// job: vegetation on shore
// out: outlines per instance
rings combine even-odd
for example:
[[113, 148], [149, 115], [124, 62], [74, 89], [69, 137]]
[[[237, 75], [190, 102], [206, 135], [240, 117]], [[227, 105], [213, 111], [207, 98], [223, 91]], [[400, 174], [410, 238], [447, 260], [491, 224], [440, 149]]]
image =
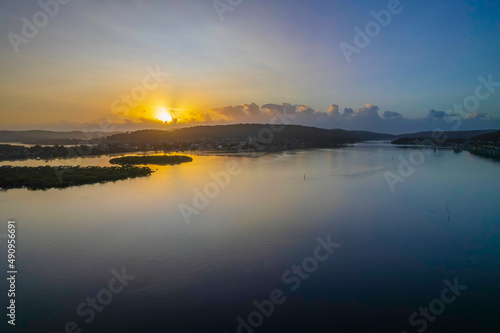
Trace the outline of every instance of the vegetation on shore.
[[10, 161], [34, 159], [40, 159], [47, 160], [61, 158], [75, 158], [89, 156], [99, 156], [107, 154], [127, 153], [151, 150], [151, 147], [122, 146], [117, 144], [96, 146], [87, 145], [83, 145], [67, 147], [62, 145], [46, 146], [42, 146], [38, 145], [30, 147], [16, 145], [0, 144], [0, 161]]
[[128, 165], [138, 165], [136, 164], [145, 165], [149, 164], [160, 165], [174, 165], [192, 161], [193, 159], [188, 156], [177, 155], [167, 156], [163, 155], [159, 156], [150, 156], [144, 155], [146, 156], [130, 156], [114, 158], [109, 161], [111, 164]]
[[469, 152], [473, 155], [489, 159], [491, 160], [500, 161], [500, 148], [497, 148], [495, 151], [490, 149], [468, 149]]
[[473, 138], [474, 140], [488, 142], [500, 142], [500, 131], [499, 131], [491, 133], [480, 135]]
[[52, 188], [63, 188], [88, 184], [104, 183], [107, 182], [147, 176], [153, 172], [149, 167], [143, 166], [136, 166], [133, 164], [143, 164], [174, 165], [192, 161], [192, 158], [187, 156], [128, 156], [126, 157], [114, 158], [110, 160], [110, 164], [118, 164], [118, 166], [105, 167], [91, 166], [60, 166], [56, 167], [46, 166], [32, 167], [10, 166], [0, 166], [0, 189], [5, 190], [17, 188], [25, 188], [31, 190], [44, 190]]
[[409, 137], [402, 138], [392, 141], [392, 144], [398, 145], [402, 148], [410, 148], [421, 145], [436, 149], [452, 149], [456, 152], [467, 151], [474, 155], [500, 161], [500, 141], [494, 141], [498, 136], [500, 132], [491, 133], [491, 134], [474, 137], [470, 139], [452, 139], [444, 137], [444, 138], [427, 139], [422, 137], [408, 138]]
[[30, 190], [44, 190], [52, 188], [63, 188], [88, 184], [103, 183], [107, 182], [147, 176], [151, 174], [152, 170], [148, 167], [126, 166], [99, 167], [95, 166], [89, 166], [85, 167], [79, 166], [67, 166], [53, 167], [49, 166], [27, 167], [0, 166], [0, 188], [4, 190], [18, 188], [26, 188]]

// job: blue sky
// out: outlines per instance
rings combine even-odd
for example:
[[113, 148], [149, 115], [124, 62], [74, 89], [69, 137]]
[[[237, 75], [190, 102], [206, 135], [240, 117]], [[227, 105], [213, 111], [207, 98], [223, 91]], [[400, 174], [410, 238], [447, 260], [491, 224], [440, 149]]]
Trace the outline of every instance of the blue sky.
[[[366, 109], [365, 104], [377, 106], [381, 117], [385, 111], [397, 112], [409, 120], [428, 118], [430, 110], [445, 111], [474, 92], [480, 76], [491, 75], [500, 82], [500, 51], [500, 1], [401, 0], [402, 13], [392, 15], [391, 22], [347, 63], [339, 46], [342, 42], [354, 45], [355, 27], [363, 29], [373, 18], [369, 12], [387, 9], [389, 1], [313, 1], [243, 0], [240, 5], [224, 13], [222, 22], [211, 0], [119, 1], [73, 0], [59, 6], [59, 11], [25, 44], [19, 44], [17, 54], [7, 36], [12, 32], [22, 37], [23, 16], [31, 20], [40, 7], [34, 0], [4, 3], [0, 18], [0, 28], [3, 36], [0, 43], [0, 128], [43, 128], [57, 123], [62, 127], [95, 122], [106, 117], [112, 121], [153, 125], [157, 106], [175, 109], [174, 116], [186, 124], [210, 121], [238, 122], [245, 118], [218, 113], [223, 107], [288, 103], [307, 106], [318, 112], [328, 112], [331, 104], [338, 105], [341, 113], [344, 108]], [[128, 113], [127, 119], [118, 119], [110, 106], [115, 100], [141, 83], [148, 67], [160, 66], [169, 75]], [[477, 113], [500, 119], [500, 89], [479, 105]], [[498, 122], [485, 123], [479, 126], [498, 126]], [[325, 127], [312, 121], [311, 125]]]

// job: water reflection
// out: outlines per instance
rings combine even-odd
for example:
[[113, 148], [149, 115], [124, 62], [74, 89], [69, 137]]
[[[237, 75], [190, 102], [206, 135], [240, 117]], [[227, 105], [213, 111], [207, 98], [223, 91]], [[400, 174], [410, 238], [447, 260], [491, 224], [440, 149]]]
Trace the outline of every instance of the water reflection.
[[[342, 148], [267, 154], [259, 157], [192, 154], [193, 162], [175, 166], [150, 166], [156, 171], [151, 177], [44, 192], [13, 190], [0, 194], [0, 219], [16, 218], [19, 226], [19, 276], [23, 278], [19, 294], [19, 324], [26, 332], [61, 331], [68, 320], [75, 320], [88, 332], [196, 332], [236, 332], [237, 317], [250, 313], [253, 301], [266, 299], [272, 290], [280, 286], [283, 272], [309, 255], [318, 237], [329, 235], [343, 246], [295, 293], [287, 294], [287, 300], [258, 332], [282, 332], [359, 331], [381, 332], [409, 330], [408, 315], [428, 303], [442, 290], [443, 280], [458, 276], [469, 288], [427, 331], [487, 331], [499, 324], [495, 315], [500, 308], [497, 286], [500, 269], [500, 248], [498, 244], [500, 213], [496, 203], [500, 193], [500, 173], [497, 164], [463, 153], [436, 151], [392, 194], [383, 173], [398, 168], [397, 155], [410, 153], [385, 144], [365, 145]], [[111, 270], [123, 267], [137, 278], [88, 327], [75, 311], [77, 305], [107, 285]], [[192, 204], [194, 192], [214, 180], [209, 174], [223, 171], [230, 161], [236, 161], [242, 170], [187, 226], [178, 208], [181, 203]], [[66, 162], [88, 165], [107, 165], [108, 157], [94, 157]], [[59, 165], [60, 161], [49, 161], [49, 165]], [[448, 221], [447, 204], [452, 216]], [[22, 165], [42, 163], [31, 161]]]

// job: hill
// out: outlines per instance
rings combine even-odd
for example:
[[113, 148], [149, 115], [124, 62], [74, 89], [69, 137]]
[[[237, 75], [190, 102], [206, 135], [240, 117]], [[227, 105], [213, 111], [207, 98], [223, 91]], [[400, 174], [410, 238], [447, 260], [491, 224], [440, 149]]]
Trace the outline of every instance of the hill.
[[389, 135], [358, 131], [349, 131], [338, 129], [331, 130], [297, 125], [277, 125], [275, 126], [267, 124], [239, 124], [235, 125], [198, 126], [170, 131], [154, 130], [145, 130], [134, 132], [118, 134], [108, 137], [109, 143], [132, 143], [137, 144], [167, 142], [180, 142], [184, 141], [195, 142], [201, 141], [210, 142], [241, 142], [246, 141], [250, 138], [260, 139], [260, 142], [276, 144], [301, 143], [307, 146], [323, 147], [338, 144], [359, 142], [365, 140], [375, 140], [392, 138], [394, 136]]
[[[251, 138], [261, 138], [260, 142], [266, 142], [278, 145], [290, 144], [311, 147], [325, 147], [342, 144], [374, 140], [417, 139], [426, 139], [434, 137], [432, 131], [398, 135], [383, 134], [366, 131], [351, 131], [339, 129], [325, 129], [296, 125], [244, 124], [235, 124], [233, 125], [206, 125], [170, 130], [141, 130], [133, 132], [117, 133], [85, 132], [81, 131], [61, 132], [37, 130], [25, 131], [0, 131], [0, 142], [12, 143], [17, 142], [28, 144], [38, 144], [53, 145], [57, 144], [76, 145], [92, 143], [99, 143], [90, 141], [89, 138], [97, 138], [106, 135], [106, 143], [111, 144], [135, 144], [139, 145], [154, 144], [180, 144], [190, 142], [241, 143]], [[473, 130], [471, 131], [463, 131], [445, 132], [448, 139], [453, 140], [468, 140], [493, 133], [499, 130]], [[272, 133], [272, 140], [270, 140], [269, 134]], [[492, 141], [484, 136], [485, 140]]]
[[[491, 129], [493, 130], [480, 130], [458, 131], [448, 131], [444, 132], [448, 139], [462, 139], [467, 140], [471, 139], [476, 136], [486, 134], [488, 134], [499, 130]], [[405, 134], [397, 135], [396, 138], [417, 138], [430, 139], [434, 137], [434, 131], [428, 131], [426, 132], [421, 132], [409, 134]]]
[[[77, 144], [82, 141], [86, 141], [92, 138], [102, 137], [104, 134], [98, 131], [88, 132], [78, 131], [62, 132], [38, 130], [20, 131], [8, 131], [2, 130], [0, 133], [0, 142], [10, 143], [17, 142], [28, 144]], [[107, 133], [104, 135], [109, 135], [114, 133]]]
[[472, 138], [473, 140], [489, 142], [500, 142], [500, 131], [496, 131], [496, 132], [480, 135], [476, 136]]

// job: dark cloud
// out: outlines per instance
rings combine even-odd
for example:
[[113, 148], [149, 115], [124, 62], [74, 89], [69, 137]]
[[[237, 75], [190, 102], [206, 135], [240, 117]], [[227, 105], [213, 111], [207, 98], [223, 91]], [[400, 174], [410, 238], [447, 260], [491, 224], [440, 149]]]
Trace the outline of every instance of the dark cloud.
[[351, 108], [345, 108], [344, 110], [344, 114], [342, 115], [346, 118], [349, 118], [353, 116], [354, 114], [354, 110]]
[[328, 109], [328, 114], [331, 116], [340, 116], [339, 110], [339, 106], [335, 104], [331, 104], [329, 110]]
[[443, 111], [438, 111], [431, 109], [429, 112], [428, 118], [442, 118], [444, 117], [446, 113]]
[[389, 111], [385, 111], [382, 117], [385, 119], [402, 119], [404, 118], [402, 114], [397, 112]]

